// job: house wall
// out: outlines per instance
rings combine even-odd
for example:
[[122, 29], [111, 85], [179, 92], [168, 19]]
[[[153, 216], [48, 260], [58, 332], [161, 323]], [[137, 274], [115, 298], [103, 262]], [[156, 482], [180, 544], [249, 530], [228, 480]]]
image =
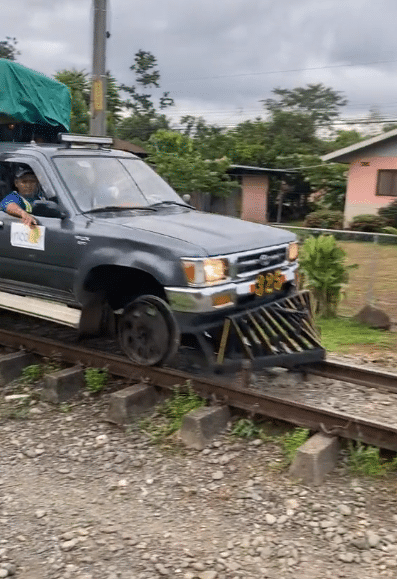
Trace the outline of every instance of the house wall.
[[243, 175], [241, 183], [242, 187], [241, 214], [241, 219], [259, 223], [267, 223], [267, 201], [269, 186], [269, 179], [267, 175]]
[[[344, 225], [346, 228], [354, 216], [362, 214], [376, 214], [378, 209], [389, 204], [397, 198], [393, 197], [376, 196], [377, 177], [379, 169], [397, 169], [397, 157], [375, 156], [377, 157], [363, 157], [351, 162], [348, 174], [346, 197], [344, 215]], [[360, 165], [362, 161], [370, 164], [367, 166]]]

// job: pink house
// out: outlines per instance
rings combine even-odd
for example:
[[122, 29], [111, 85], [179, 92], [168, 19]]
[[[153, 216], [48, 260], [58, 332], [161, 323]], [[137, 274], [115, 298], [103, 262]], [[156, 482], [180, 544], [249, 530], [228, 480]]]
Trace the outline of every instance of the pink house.
[[328, 154], [322, 157], [323, 160], [340, 163], [349, 163], [349, 167], [344, 214], [344, 224], [346, 228], [354, 216], [362, 214], [376, 214], [378, 209], [397, 199], [397, 128], [382, 135], [371, 138]]

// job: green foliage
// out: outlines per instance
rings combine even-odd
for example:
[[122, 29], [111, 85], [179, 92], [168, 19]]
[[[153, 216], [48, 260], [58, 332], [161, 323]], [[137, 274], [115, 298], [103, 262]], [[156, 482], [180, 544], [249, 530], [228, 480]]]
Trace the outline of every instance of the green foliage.
[[348, 447], [349, 455], [348, 460], [349, 468], [352, 473], [359, 475], [375, 477], [385, 476], [389, 472], [397, 470], [397, 456], [390, 461], [381, 458], [379, 448], [365, 445], [360, 442], [353, 443], [352, 441], [348, 441]]
[[29, 414], [30, 406], [31, 399], [28, 397], [10, 405], [8, 407], [0, 409], [0, 419], [5, 418], [13, 420], [23, 420], [29, 418]]
[[132, 141], [136, 144], [141, 144], [147, 150], [147, 143], [153, 134], [160, 130], [169, 130], [170, 124], [165, 115], [159, 114], [153, 116], [149, 114], [134, 114], [121, 120], [117, 128], [117, 136], [121, 139]]
[[148, 140], [153, 133], [160, 129], [169, 129], [169, 122], [165, 115], [158, 112], [158, 111], [174, 105], [174, 100], [170, 97], [168, 92], [164, 92], [158, 99], [158, 107], [155, 103], [154, 98], [149, 90], [158, 89], [160, 86], [160, 72], [156, 69], [157, 65], [157, 61], [154, 55], [149, 52], [140, 49], [135, 55], [134, 59], [134, 63], [130, 68], [135, 74], [136, 85], [121, 85], [121, 90], [127, 92], [130, 98], [125, 103], [126, 107], [133, 112], [130, 116], [121, 121], [117, 134], [120, 138], [128, 140], [139, 140], [139, 142], [144, 143]]
[[322, 161], [317, 152], [322, 149], [325, 152], [326, 143], [318, 140], [316, 147], [316, 154], [303, 154], [303, 151], [298, 147], [293, 154], [286, 155], [285, 152], [277, 158], [278, 167], [292, 168], [296, 168], [303, 177], [313, 193], [311, 203], [316, 210], [326, 209], [343, 211], [345, 203], [345, 199], [347, 178], [347, 169], [346, 165], [334, 163], [326, 163]]
[[180, 194], [198, 191], [216, 196], [227, 196], [236, 185], [230, 179], [226, 172], [230, 164], [229, 159], [210, 160], [203, 158], [200, 152], [196, 150], [194, 142], [190, 137], [171, 131], [159, 131], [151, 137], [147, 150], [149, 154], [147, 161], [154, 164], [158, 173]]
[[305, 87], [297, 87], [293, 89], [287, 89], [275, 88], [272, 92], [277, 98], [273, 98], [262, 101], [266, 109], [273, 114], [278, 111], [297, 112], [307, 115], [313, 122], [317, 126], [329, 123], [339, 115], [339, 108], [346, 105], [348, 101], [344, 98], [340, 92], [336, 91], [329, 87], [325, 87], [321, 82], [317, 84], [309, 84]]
[[260, 426], [250, 419], [245, 418], [241, 418], [235, 422], [231, 431], [231, 435], [235, 437], [244, 438], [260, 438], [263, 431]]
[[25, 384], [31, 384], [36, 382], [42, 379], [44, 375], [53, 372], [57, 371], [61, 368], [57, 361], [47, 360], [43, 363], [30, 365], [26, 367], [22, 370], [21, 377], [21, 381]]
[[365, 138], [359, 132], [355, 130], [337, 130], [337, 137], [333, 141], [329, 142], [329, 150], [330, 152], [350, 146], [357, 143], [361, 141]]
[[379, 209], [378, 212], [379, 216], [385, 220], [387, 225], [393, 227], [397, 228], [397, 199], [386, 206]]
[[140, 423], [140, 427], [143, 431], [147, 432], [154, 442], [162, 442], [168, 437], [175, 433], [181, 427], [183, 418], [187, 413], [195, 409], [205, 406], [206, 401], [195, 393], [188, 380], [185, 387], [176, 386], [171, 397], [158, 407], [154, 416], [144, 419]]
[[202, 117], [195, 117], [188, 115], [181, 118], [180, 122], [183, 128], [181, 132], [186, 136], [191, 138], [195, 150], [205, 159], [218, 159], [226, 156], [229, 157], [234, 151], [236, 144], [232, 131], [226, 131], [224, 128], [213, 125], [208, 125]]
[[320, 318], [317, 321], [321, 331], [321, 341], [324, 348], [330, 352], [337, 352], [346, 353], [346, 349], [350, 346], [356, 347], [362, 345], [370, 345], [382, 348], [393, 348], [395, 343], [394, 334], [385, 331], [380, 329], [373, 328], [349, 318]]
[[301, 154], [313, 154], [318, 148], [318, 142], [315, 136], [315, 125], [310, 116], [300, 112], [294, 112], [278, 110], [273, 113], [271, 120], [268, 124], [267, 136], [271, 144], [271, 150], [276, 158], [280, 155], [287, 155], [295, 153], [298, 149]]
[[382, 233], [384, 233], [393, 235], [397, 235], [397, 228], [391, 226], [387, 226], [383, 228]]
[[87, 368], [85, 371], [85, 377], [86, 387], [89, 392], [96, 393], [102, 391], [106, 386], [108, 382], [109, 377], [109, 373], [107, 368]]
[[355, 231], [378, 232], [383, 232], [386, 223], [384, 219], [377, 215], [369, 214], [363, 214], [361, 215], [354, 216], [349, 226], [349, 229]]
[[338, 246], [333, 236], [329, 235], [321, 235], [318, 237], [309, 237], [304, 243], [300, 255], [300, 265], [303, 272], [305, 285], [312, 291], [317, 304], [317, 312], [320, 316], [329, 317], [335, 317], [343, 286], [348, 282], [348, 269], [355, 267], [345, 265], [346, 254], [344, 250]]
[[304, 226], [311, 228], [334, 229], [342, 229], [343, 225], [343, 212], [335, 210], [322, 209], [308, 214], [304, 222]]
[[42, 364], [34, 364], [23, 368], [21, 376], [24, 383], [28, 384], [33, 383], [37, 381], [43, 377], [44, 373], [44, 368]]
[[18, 42], [15, 37], [8, 37], [7, 35], [6, 40], [0, 41], [0, 58], [7, 59], [15, 62], [17, 58], [21, 53], [17, 50], [16, 46]]
[[116, 79], [109, 73], [107, 73], [106, 96], [106, 101], [107, 117], [106, 121], [107, 125], [107, 134], [111, 136], [116, 136], [117, 127], [121, 119], [121, 114], [123, 103], [119, 93], [119, 88]]
[[303, 428], [296, 428], [291, 432], [287, 432], [280, 440], [283, 452], [286, 458], [289, 465], [293, 460], [299, 447], [305, 443], [309, 436], [310, 430]]
[[74, 134], [88, 134], [89, 128], [89, 115], [90, 85], [87, 75], [84, 71], [70, 70], [63, 69], [65, 70], [58, 71], [54, 76], [56, 80], [68, 86], [71, 96], [71, 115], [70, 132]]
[[[88, 75], [85, 71], [70, 70], [64, 69], [56, 73], [54, 78], [69, 87], [71, 95], [71, 119], [70, 132], [76, 134], [88, 134], [89, 130], [90, 118], [89, 110], [90, 104], [90, 95], [91, 91], [90, 82]], [[120, 119], [120, 114], [122, 107], [122, 102], [120, 98], [117, 84], [115, 79], [108, 73], [107, 76], [106, 103], [107, 109], [107, 134], [114, 135], [116, 130], [116, 126]]]

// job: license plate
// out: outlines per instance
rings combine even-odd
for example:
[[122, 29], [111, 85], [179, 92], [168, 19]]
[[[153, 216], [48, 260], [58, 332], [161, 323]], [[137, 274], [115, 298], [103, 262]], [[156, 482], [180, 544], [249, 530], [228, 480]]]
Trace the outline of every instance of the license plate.
[[280, 270], [276, 270], [271, 272], [267, 272], [259, 275], [256, 279], [254, 287], [254, 293], [259, 297], [271, 294], [276, 291], [280, 291], [282, 287], [286, 280], [285, 276]]

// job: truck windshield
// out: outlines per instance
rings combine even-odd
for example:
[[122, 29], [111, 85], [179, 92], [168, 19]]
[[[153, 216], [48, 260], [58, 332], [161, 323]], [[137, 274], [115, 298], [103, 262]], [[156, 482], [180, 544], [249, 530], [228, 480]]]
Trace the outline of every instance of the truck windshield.
[[138, 159], [126, 159], [111, 157], [82, 157], [58, 156], [53, 158], [55, 164], [65, 184], [82, 212], [107, 207], [122, 207], [127, 208], [144, 207], [165, 201], [184, 204], [181, 199], [173, 189], [145, 163]]

